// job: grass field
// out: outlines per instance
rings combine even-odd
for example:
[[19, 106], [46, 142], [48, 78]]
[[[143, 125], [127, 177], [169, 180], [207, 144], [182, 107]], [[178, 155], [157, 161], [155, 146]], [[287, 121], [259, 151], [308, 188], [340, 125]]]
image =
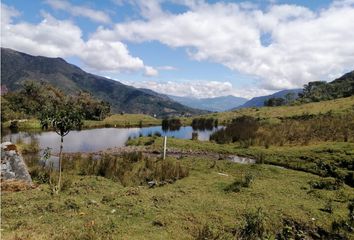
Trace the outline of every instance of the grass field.
[[[178, 161], [191, 170], [189, 176], [174, 183], [154, 188], [145, 186], [125, 187], [118, 183], [106, 178], [94, 176], [80, 176], [72, 172], [64, 172], [64, 176], [71, 181], [71, 186], [58, 195], [52, 195], [47, 184], [41, 184], [38, 188], [20, 192], [2, 192], [2, 239], [193, 239], [198, 239], [204, 233], [201, 229], [209, 228], [208, 236], [218, 236], [222, 239], [235, 239], [235, 232], [241, 231], [247, 226], [246, 215], [255, 212], [259, 207], [263, 211], [262, 224], [265, 235], [271, 239], [285, 228], [292, 227], [283, 225], [285, 221], [294, 223], [307, 231], [316, 231], [320, 228], [330, 232], [332, 221], [345, 219], [348, 213], [347, 208], [348, 199], [354, 198], [354, 192], [346, 186], [334, 191], [327, 190], [311, 189], [309, 181], [317, 181], [322, 178], [312, 174], [265, 165], [244, 165], [223, 161], [215, 162], [207, 159], [187, 157]], [[249, 188], [242, 188], [240, 192], [225, 192], [225, 187], [251, 173], [254, 179]], [[333, 212], [329, 213], [322, 210], [328, 202], [332, 202]]]
[[118, 114], [115, 114], [101, 121], [92, 121], [88, 120], [84, 121], [84, 128], [88, 128], [109, 127], [135, 127], [144, 126], [142, 127], [161, 125], [161, 120], [155, 118], [151, 116], [142, 114], [126, 114], [122, 115]]
[[[197, 141], [169, 138], [167, 143], [169, 160], [188, 170], [184, 178], [162, 186], [151, 188], [147, 187], [147, 176], [157, 176], [150, 172], [157, 171], [171, 173], [171, 169], [156, 168], [157, 164], [142, 160], [118, 161], [113, 157], [101, 165], [91, 159], [91, 164], [64, 167], [64, 181], [67, 187], [58, 195], [53, 195], [48, 184], [37, 183], [37, 188], [19, 192], [3, 192], [1, 201], [2, 239], [154, 239], [256, 239], [255, 232], [262, 233], [262, 239], [354, 239], [353, 231], [347, 230], [354, 227], [354, 220], [348, 220], [349, 204], [354, 201], [354, 144], [350, 136], [346, 142], [327, 141], [320, 138], [309, 141], [269, 145], [251, 144], [246, 147], [240, 142], [220, 144], [207, 141]], [[283, 118], [329, 112], [349, 116], [354, 110], [354, 97], [294, 106], [242, 109], [237, 111], [211, 114], [205, 117], [218, 118], [221, 125], [238, 116], [247, 115], [276, 122]], [[160, 120], [144, 115], [125, 114], [112, 116], [102, 121], [85, 121], [85, 128], [104, 127], [125, 127], [159, 125]], [[129, 145], [142, 145], [152, 152], [161, 152], [163, 137], [152, 136], [130, 139]], [[244, 165], [225, 160], [230, 155], [237, 155], [255, 159], [258, 164]], [[21, 143], [19, 150], [30, 152], [35, 148]], [[169, 155], [169, 150], [183, 153], [176, 159]], [[34, 119], [20, 124], [38, 127]], [[184, 124], [190, 124], [193, 118], [183, 119]], [[73, 157], [77, 162], [88, 159]], [[303, 125], [302, 120], [293, 119]], [[327, 128], [321, 130], [328, 132]]]
[[[168, 141], [168, 147], [182, 150], [186, 152], [191, 151], [207, 152], [218, 153], [222, 155], [234, 154], [235, 155], [253, 158], [259, 162], [281, 166], [297, 170], [305, 171], [324, 176], [334, 176], [337, 178], [344, 178], [354, 173], [353, 167], [354, 165], [354, 143], [344, 142], [324, 142], [308, 145], [297, 145], [271, 146], [268, 148], [257, 146], [252, 146], [248, 148], [241, 147], [238, 143], [224, 144], [218, 144], [207, 141], [197, 141], [169, 138]], [[156, 150], [160, 150], [164, 140], [160, 137], [141, 137], [129, 141], [127, 145], [144, 145], [149, 147], [152, 151]], [[330, 166], [330, 173], [326, 168]], [[351, 179], [346, 180], [351, 182]]]
[[[252, 108], [246, 108], [227, 112], [215, 113], [204, 115], [201, 117], [210, 118], [216, 118], [219, 120], [219, 124], [222, 124], [231, 120], [237, 117], [245, 115], [265, 119], [285, 118], [287, 117], [300, 116], [306, 114], [311, 114], [316, 115], [322, 113], [326, 113], [330, 111], [339, 114], [347, 112], [354, 112], [354, 96], [349, 97], [326, 101], [316, 102], [299, 105], [291, 106], [270, 107]], [[189, 125], [194, 117], [190, 118], [183, 118], [183, 123]]]
[[[276, 120], [276, 118], [283, 118], [296, 116], [300, 116], [306, 114], [311, 114], [315, 115], [317, 114], [331, 112], [340, 114], [354, 111], [354, 96], [346, 98], [343, 98], [327, 101], [318, 102], [292, 106], [269, 107], [255, 108], [246, 108], [228, 112], [214, 113], [200, 116], [198, 117], [211, 118], [216, 118], [219, 120], [219, 124], [223, 124], [237, 117], [245, 115], [262, 118], [263, 119]], [[161, 120], [148, 115], [138, 114], [115, 114], [101, 121], [94, 121], [88, 120], [84, 121], [84, 128], [115, 127], [132, 127], [161, 125]], [[27, 121], [17, 123], [20, 130], [35, 129], [40, 129], [40, 124], [38, 120], [34, 119], [30, 119]], [[194, 117], [188, 118], [181, 118], [183, 125], [190, 125]], [[3, 128], [8, 128], [10, 125], [10, 121], [3, 123]]]
[[[125, 114], [123, 115], [119, 114], [115, 114], [101, 121], [85, 120], [82, 128], [91, 128], [114, 127], [141, 127], [161, 125], [161, 120], [155, 118], [151, 116], [142, 114]], [[35, 119], [30, 119], [25, 121], [19, 121], [18, 126], [19, 130], [41, 129], [39, 120]], [[10, 125], [10, 121], [3, 123], [3, 128], [8, 128]]]

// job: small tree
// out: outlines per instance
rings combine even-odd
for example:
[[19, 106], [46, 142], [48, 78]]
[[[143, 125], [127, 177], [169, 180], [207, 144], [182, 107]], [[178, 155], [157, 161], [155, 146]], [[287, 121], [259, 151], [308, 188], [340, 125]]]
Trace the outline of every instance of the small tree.
[[60, 151], [59, 154], [59, 176], [58, 183], [54, 191], [57, 193], [61, 190], [62, 168], [62, 160], [63, 142], [64, 138], [71, 130], [79, 128], [82, 126], [83, 114], [79, 107], [75, 106], [71, 97], [67, 97], [62, 99], [62, 101], [58, 104], [48, 104], [41, 114], [40, 119], [41, 124], [44, 129], [50, 127], [54, 129], [57, 134], [61, 137]]

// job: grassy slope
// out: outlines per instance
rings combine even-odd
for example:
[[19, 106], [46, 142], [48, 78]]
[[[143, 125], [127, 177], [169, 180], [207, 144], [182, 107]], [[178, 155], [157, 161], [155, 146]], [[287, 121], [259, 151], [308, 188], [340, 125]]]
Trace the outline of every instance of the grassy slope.
[[[282, 117], [287, 117], [298, 116], [306, 114], [314, 114], [325, 113], [331, 111], [334, 113], [343, 113], [347, 111], [354, 111], [354, 96], [349, 97], [326, 101], [316, 102], [306, 104], [291, 106], [270, 107], [254, 108], [246, 108], [228, 112], [214, 113], [201, 116], [207, 118], [209, 117], [218, 118], [220, 123], [231, 120], [235, 118], [240, 116], [245, 115], [267, 119], [277, 118]], [[193, 118], [185, 118], [183, 119], [186, 124], [190, 124]]]
[[[37, 189], [20, 192], [2, 194], [2, 239], [192, 239], [203, 225], [208, 224], [216, 232], [243, 225], [243, 214], [262, 206], [266, 214], [266, 226], [269, 231], [276, 232], [280, 230], [282, 218], [292, 219], [310, 226], [320, 226], [328, 230], [332, 221], [346, 217], [346, 199], [354, 197], [352, 189], [345, 187], [337, 191], [319, 190], [310, 190], [308, 182], [320, 178], [311, 174], [264, 165], [245, 165], [235, 164], [225, 161], [217, 161], [213, 168], [213, 161], [196, 158], [186, 158], [180, 161], [191, 169], [190, 176], [169, 185], [152, 189], [145, 187], [130, 187], [124, 188], [120, 184], [101, 177], [72, 175], [66, 172], [64, 174], [73, 181], [72, 187], [57, 196], [51, 195], [47, 185], [42, 185]], [[235, 179], [239, 179], [248, 172], [256, 177], [250, 188], [244, 188], [238, 193], [225, 193], [223, 189]], [[320, 210], [328, 200], [333, 200], [334, 214], [329, 214]], [[219, 175], [218, 173], [228, 174], [228, 176]], [[228, 234], [224, 232], [226, 240]]]
[[[142, 126], [155, 126], [161, 124], [161, 120], [155, 118], [151, 116], [142, 114], [125, 114], [123, 115], [119, 114], [115, 114], [101, 121], [84, 120], [83, 128], [88, 128], [111, 127], [136, 127], [140, 126], [140, 121]], [[30, 119], [27, 121], [17, 123], [20, 130], [37, 129], [41, 129], [40, 122], [36, 119]], [[3, 123], [3, 128], [8, 128], [10, 125], [10, 121]]]
[[[201, 116], [207, 118], [211, 117], [218, 118], [221, 124], [234, 118], [239, 116], [246, 115], [268, 119], [272, 119], [280, 117], [286, 117], [297, 116], [305, 114], [314, 114], [325, 113], [331, 111], [334, 113], [343, 113], [349, 111], [354, 111], [354, 96], [350, 97], [337, 99], [334, 100], [311, 103], [295, 106], [268, 107], [256, 108], [247, 108], [229, 112], [215, 113]], [[85, 121], [84, 128], [90, 128], [110, 126], [124, 127], [131, 126], [139, 126], [142, 120], [142, 126], [161, 125], [161, 120], [152, 117], [148, 115], [138, 114], [123, 114], [125, 115], [115, 114], [101, 121]], [[19, 123], [19, 128], [24, 130], [27, 129], [40, 129], [40, 125], [37, 119], [31, 119], [28, 121]], [[184, 125], [190, 125], [194, 117], [190, 118], [181, 118]], [[5, 122], [3, 125], [5, 128], [9, 126], [11, 122]]]

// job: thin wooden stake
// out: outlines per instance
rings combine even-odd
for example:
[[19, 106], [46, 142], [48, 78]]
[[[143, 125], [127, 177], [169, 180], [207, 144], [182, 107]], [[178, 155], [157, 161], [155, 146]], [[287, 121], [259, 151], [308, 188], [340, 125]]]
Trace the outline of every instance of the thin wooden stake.
[[163, 160], [165, 160], [166, 156], [167, 141], [167, 136], [164, 136], [164, 143], [163, 156]]

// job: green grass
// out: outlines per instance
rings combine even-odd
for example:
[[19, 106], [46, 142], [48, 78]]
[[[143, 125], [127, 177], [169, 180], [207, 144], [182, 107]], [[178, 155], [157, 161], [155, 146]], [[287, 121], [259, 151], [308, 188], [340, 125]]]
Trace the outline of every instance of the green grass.
[[[313, 173], [324, 176], [334, 176], [338, 178], [344, 178], [349, 174], [353, 173], [354, 155], [354, 143], [344, 142], [326, 142], [314, 143], [310, 145], [298, 145], [272, 146], [268, 148], [257, 146], [252, 146], [248, 148], [241, 147], [238, 143], [226, 144], [217, 144], [213, 142], [205, 141], [197, 141], [169, 138], [168, 141], [168, 147], [178, 149], [188, 153], [188, 151], [206, 152], [223, 154], [228, 155], [232, 154], [256, 159], [259, 162], [281, 166], [289, 168]], [[141, 137], [129, 141], [127, 145], [148, 145], [149, 149], [160, 151], [164, 139], [156, 137]], [[334, 173], [328, 173], [318, 167], [320, 163], [330, 165], [334, 171]]]
[[[346, 186], [336, 191], [310, 189], [309, 181], [319, 181], [320, 177], [307, 173], [279, 168], [267, 165], [244, 165], [236, 164], [226, 161], [218, 161], [214, 164], [212, 160], [188, 157], [180, 160], [182, 164], [190, 169], [190, 175], [174, 183], [151, 189], [147, 187], [124, 187], [120, 184], [105, 178], [93, 176], [81, 176], [68, 172], [64, 172], [64, 176], [72, 180], [72, 186], [57, 196], [51, 194], [47, 185], [43, 184], [35, 189], [26, 191], [9, 193], [2, 192], [2, 239], [194, 239], [201, 228], [207, 225], [226, 239], [232, 239], [232, 229], [241, 227], [244, 223], [244, 214], [261, 207], [265, 214], [265, 225], [269, 235], [273, 235], [282, 229], [282, 219], [290, 219], [303, 224], [311, 228], [321, 227], [329, 231], [332, 221], [345, 218], [347, 214], [347, 200], [354, 197], [354, 192]], [[224, 189], [236, 180], [241, 179], [249, 173], [255, 178], [249, 188], [242, 188], [240, 192], [234, 193], [228, 193]], [[332, 214], [319, 210], [332, 200], [334, 209]]]
[[115, 114], [101, 121], [92, 121], [88, 120], [84, 121], [84, 128], [110, 127], [135, 127], [144, 126], [142, 127], [161, 125], [161, 120], [155, 118], [151, 116], [142, 114], [125, 114], [123, 115], [119, 114]]
[[[214, 113], [200, 116], [198, 117], [212, 118], [216, 118], [219, 120], [219, 124], [223, 124], [237, 117], [245, 115], [267, 119], [270, 123], [279, 121], [278, 118], [283, 118], [287, 117], [300, 116], [306, 114], [315, 114], [326, 113], [330, 111], [334, 113], [340, 114], [354, 111], [354, 96], [346, 98], [343, 98], [332, 100], [305, 104], [292, 106], [268, 107], [256, 108], [247, 108], [228, 112]], [[115, 127], [135, 127], [144, 126], [142, 127], [161, 125], [161, 120], [148, 115], [140, 114], [115, 114], [101, 121], [94, 121], [88, 120], [84, 121], [84, 128]], [[40, 129], [40, 124], [38, 120], [34, 119], [30, 119], [27, 121], [19, 123], [19, 129], [23, 130], [30, 129]], [[196, 117], [184, 118], [180, 118], [183, 125], [189, 125], [192, 123], [192, 119]], [[8, 128], [10, 125], [10, 121], [3, 123], [3, 127]]]
[[[40, 121], [37, 119], [32, 118], [32, 119], [25, 120], [23, 121], [19, 121], [18, 124], [17, 123], [19, 129], [24, 130], [37, 129], [41, 129]], [[5, 128], [9, 128], [11, 121], [6, 121], [8, 122], [4, 122], [2, 127]]]
[[[354, 112], [354, 96], [346, 98], [342, 98], [333, 100], [317, 102], [310, 103], [292, 106], [268, 107], [264, 107], [256, 108], [258, 107], [240, 109], [238, 110], [204, 115], [201, 117], [210, 118], [216, 118], [219, 120], [219, 124], [222, 124], [235, 118], [245, 115], [255, 117], [257, 118], [270, 119], [270, 121], [276, 121], [276, 118], [283, 118], [287, 117], [300, 116], [306, 114], [311, 114], [316, 115], [322, 113], [326, 113], [330, 111], [340, 114], [347, 112]], [[183, 118], [183, 124], [190, 125], [194, 117], [189, 118]]]
[[[113, 127], [143, 127], [161, 125], [161, 120], [148, 115], [140, 114], [125, 114], [123, 115], [119, 114], [115, 114], [101, 121], [85, 120], [84, 123], [83, 128], [90, 128]], [[38, 119], [28, 119], [30, 120], [18, 122], [18, 126], [19, 130], [41, 129], [40, 123]], [[9, 128], [11, 120], [6, 122], [2, 124], [4, 128]]]

